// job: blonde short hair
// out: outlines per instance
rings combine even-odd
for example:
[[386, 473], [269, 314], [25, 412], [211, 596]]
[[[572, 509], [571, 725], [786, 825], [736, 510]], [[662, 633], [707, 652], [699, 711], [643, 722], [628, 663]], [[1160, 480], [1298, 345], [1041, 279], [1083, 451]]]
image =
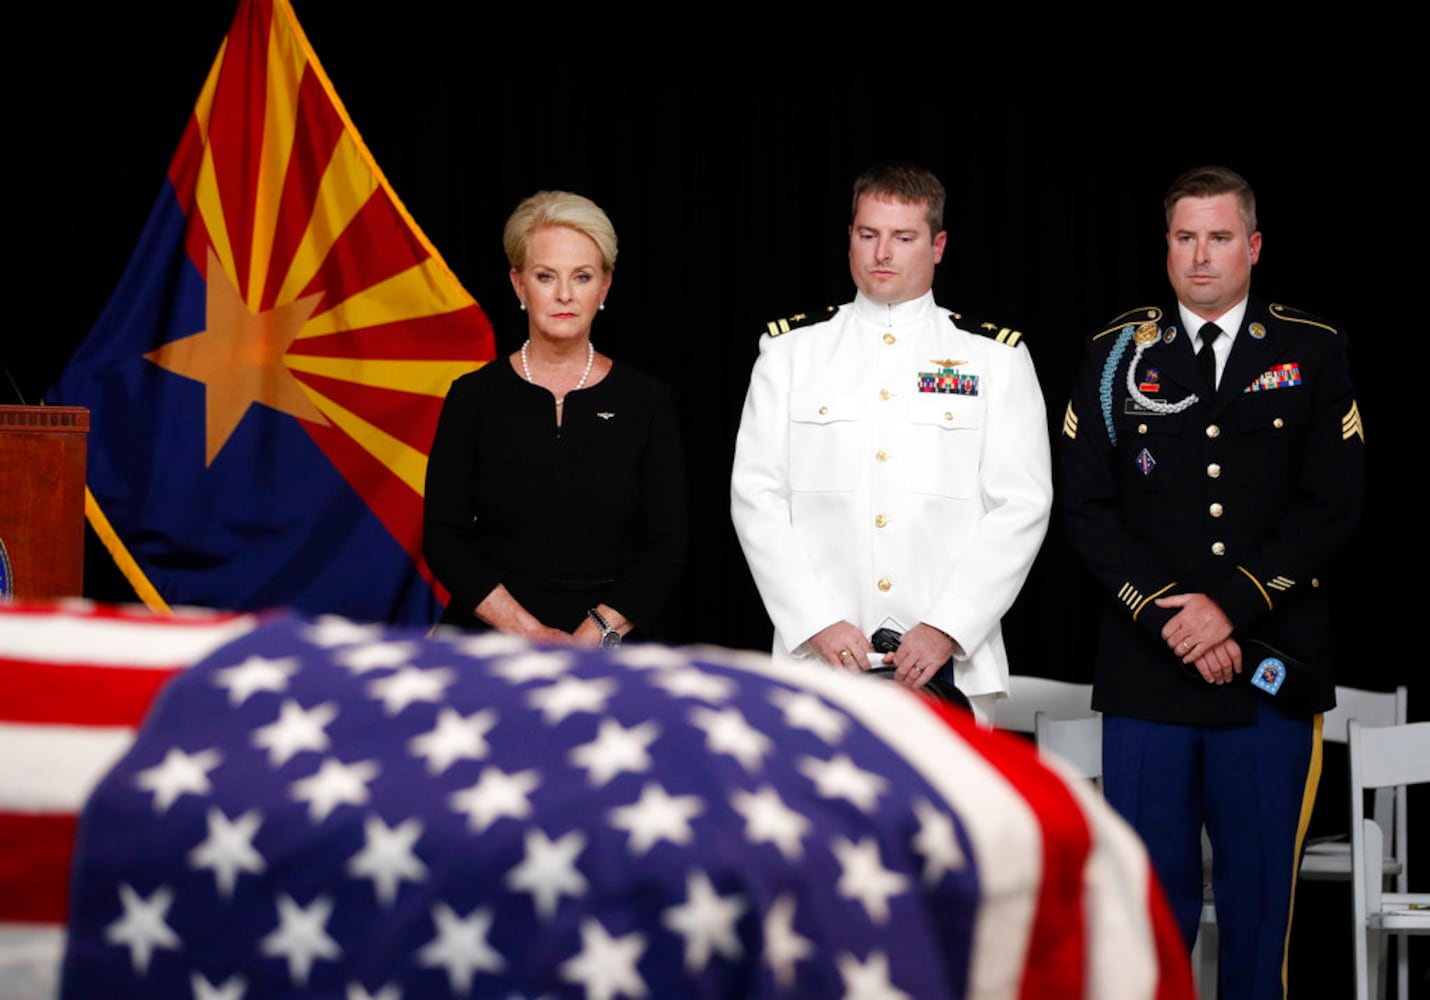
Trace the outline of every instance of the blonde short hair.
[[525, 264], [531, 236], [538, 229], [556, 226], [572, 229], [590, 238], [596, 245], [600, 253], [603, 271], [608, 274], [613, 271], [618, 251], [617, 237], [614, 228], [605, 212], [591, 200], [580, 195], [564, 191], [542, 191], [529, 196], [520, 203], [504, 225], [503, 244], [510, 265], [516, 270], [521, 271]]

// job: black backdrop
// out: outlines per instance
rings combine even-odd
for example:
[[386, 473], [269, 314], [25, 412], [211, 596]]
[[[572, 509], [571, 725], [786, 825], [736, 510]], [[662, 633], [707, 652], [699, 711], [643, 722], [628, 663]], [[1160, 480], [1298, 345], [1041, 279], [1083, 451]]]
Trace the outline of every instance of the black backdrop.
[[[549, 186], [584, 192], [608, 210], [622, 239], [615, 286], [594, 333], [598, 346], [675, 386], [688, 462], [694, 532], [689, 564], [664, 631], [671, 639], [764, 649], [771, 633], [728, 521], [728, 472], [746, 380], [765, 320], [850, 299], [845, 249], [849, 184], [862, 167], [884, 158], [914, 158], [934, 168], [949, 189], [948, 248], [934, 287], [942, 305], [1023, 330], [1040, 373], [1054, 435], [1085, 336], [1122, 309], [1166, 298], [1161, 193], [1173, 175], [1197, 162], [1226, 162], [1256, 186], [1265, 248], [1253, 284], [1263, 296], [1315, 311], [1347, 330], [1368, 441], [1368, 505], [1363, 529], [1333, 580], [1341, 681], [1368, 686], [1410, 683], [1412, 717], [1429, 717], [1416, 644], [1401, 636], [1417, 602], [1411, 586], [1425, 549], [1413, 488], [1421, 352], [1417, 292], [1426, 270], [1426, 91], [1405, 25], [1345, 11], [1323, 22], [1259, 23], [1243, 10], [1231, 26], [1186, 14], [1146, 15], [1138, 5], [930, 13], [906, 6], [844, 13], [692, 4], [658, 11], [623, 3], [574, 9], [295, 1], [297, 15], [358, 129], [408, 210], [492, 318], [503, 353], [524, 337], [500, 246], [500, 225], [520, 197]], [[107, 300], [127, 261], [234, 9], [231, 2], [47, 5], [6, 31], [3, 77], [9, 112], [5, 306], [0, 358], [30, 403], [42, 396]], [[1097, 600], [1054, 524], [1024, 593], [1005, 623], [1015, 671], [1087, 679]], [[95, 550], [86, 587], [99, 598], [126, 596]], [[1340, 903], [1326, 932], [1346, 944]]]

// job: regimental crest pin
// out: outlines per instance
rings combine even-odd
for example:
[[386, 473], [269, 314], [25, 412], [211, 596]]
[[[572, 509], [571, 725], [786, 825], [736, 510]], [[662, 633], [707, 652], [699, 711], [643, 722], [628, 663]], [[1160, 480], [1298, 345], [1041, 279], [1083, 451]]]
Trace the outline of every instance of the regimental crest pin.
[[1258, 688], [1271, 695], [1276, 695], [1284, 683], [1287, 676], [1287, 669], [1283, 661], [1276, 657], [1267, 657], [1260, 662], [1251, 677], [1251, 683]]
[[1177, 335], [1177, 328], [1174, 326], [1169, 326], [1166, 331], [1163, 338], [1165, 343], [1169, 345], [1173, 343]]
[[1160, 371], [1156, 368], [1148, 368], [1139, 384], [1139, 390], [1144, 393], [1156, 393], [1160, 391]]
[[608, 421], [613, 418], [615, 414], [610, 411], [599, 411], [595, 414], [600, 418]]
[[1264, 339], [1266, 335], [1266, 330], [1264, 326], [1258, 322], [1253, 322], [1248, 329], [1248, 333], [1253, 339], [1260, 340]]
[[1135, 461], [1138, 468], [1145, 476], [1150, 475], [1157, 463], [1148, 449], [1144, 447], [1137, 455]]

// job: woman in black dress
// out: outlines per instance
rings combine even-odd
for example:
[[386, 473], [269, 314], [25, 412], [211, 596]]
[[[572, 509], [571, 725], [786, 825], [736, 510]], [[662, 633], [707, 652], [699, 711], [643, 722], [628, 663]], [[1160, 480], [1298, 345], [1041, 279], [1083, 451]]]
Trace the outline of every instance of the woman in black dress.
[[540, 192], [523, 201], [507, 221], [503, 237], [513, 288], [528, 318], [528, 338], [519, 350], [453, 382], [444, 404], [427, 466], [423, 554], [451, 598], [442, 621], [474, 628], [498, 629], [543, 642], [614, 646], [637, 625], [649, 627], [676, 583], [685, 553], [687, 522], [683, 462], [673, 402], [665, 386], [595, 350], [589, 334], [610, 290], [617, 249], [616, 233], [604, 212], [589, 199], [566, 192]]

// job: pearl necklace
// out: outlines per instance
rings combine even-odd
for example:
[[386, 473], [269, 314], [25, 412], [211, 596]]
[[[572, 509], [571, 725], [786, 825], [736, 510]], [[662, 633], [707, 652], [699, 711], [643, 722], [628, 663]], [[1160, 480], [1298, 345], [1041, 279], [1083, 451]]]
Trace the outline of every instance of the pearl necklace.
[[[593, 367], [594, 357], [594, 347], [588, 339], [588, 349], [585, 367], [579, 380], [570, 392], [578, 391], [583, 388]], [[523, 374], [527, 381], [532, 384], [536, 384], [532, 376], [528, 360], [528, 347], [530, 342], [529, 338], [523, 344], [520, 351]], [[555, 405], [559, 407], [564, 404], [565, 396], [555, 399]]]

